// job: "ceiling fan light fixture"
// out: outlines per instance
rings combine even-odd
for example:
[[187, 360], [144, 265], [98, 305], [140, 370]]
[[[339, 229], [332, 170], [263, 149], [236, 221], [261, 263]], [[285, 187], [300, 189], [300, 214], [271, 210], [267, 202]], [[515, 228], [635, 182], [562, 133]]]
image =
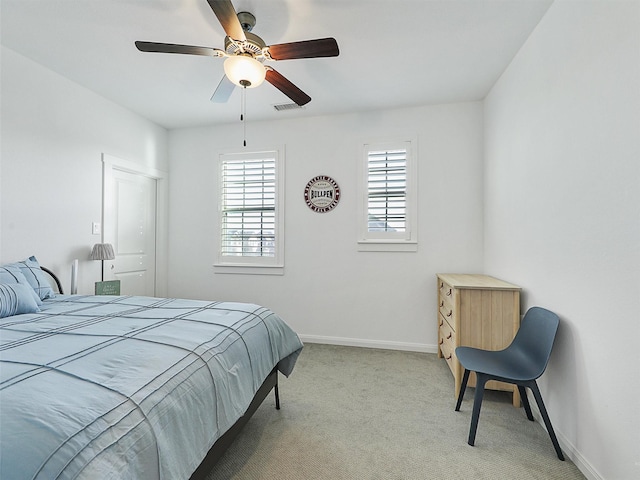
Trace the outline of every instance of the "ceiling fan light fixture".
[[243, 87], [243, 93], [249, 88], [255, 88], [262, 84], [265, 80], [301, 107], [311, 101], [311, 97], [271, 67], [262, 64], [266, 61], [273, 61], [293, 59], [303, 59], [339, 56], [339, 48], [335, 39], [331, 37], [275, 44], [267, 46], [262, 38], [251, 32], [256, 22], [255, 16], [245, 11], [237, 13], [231, 0], [208, 0], [209, 5], [225, 32], [224, 49], [167, 43], [136, 41], [135, 45], [138, 51], [164, 53], [196, 55], [210, 57], [225, 58], [224, 65], [225, 75], [210, 100], [216, 103], [224, 103], [229, 97], [235, 86]]
[[224, 70], [226, 75], [232, 83], [238, 86], [249, 88], [254, 88], [262, 84], [265, 79], [266, 73], [264, 65], [253, 57], [245, 55], [235, 55], [227, 58], [224, 62]]

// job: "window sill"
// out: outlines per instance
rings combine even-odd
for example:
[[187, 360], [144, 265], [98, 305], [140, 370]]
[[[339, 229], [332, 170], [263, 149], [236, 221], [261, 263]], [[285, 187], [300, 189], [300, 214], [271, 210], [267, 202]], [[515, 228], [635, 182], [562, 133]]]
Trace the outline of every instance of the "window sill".
[[255, 265], [233, 264], [214, 264], [214, 274], [236, 274], [259, 275], [284, 275], [284, 265]]
[[404, 241], [400, 242], [394, 241], [358, 241], [358, 251], [367, 252], [417, 252], [418, 248], [418, 245], [416, 241]]

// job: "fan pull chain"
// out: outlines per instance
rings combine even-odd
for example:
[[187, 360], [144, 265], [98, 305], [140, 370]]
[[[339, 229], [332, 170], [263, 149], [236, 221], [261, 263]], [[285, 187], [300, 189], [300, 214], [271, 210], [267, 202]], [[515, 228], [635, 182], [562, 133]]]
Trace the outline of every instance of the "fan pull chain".
[[245, 85], [242, 89], [241, 102], [241, 114], [240, 119], [243, 125], [243, 146], [247, 147], [246, 146], [246, 87]]

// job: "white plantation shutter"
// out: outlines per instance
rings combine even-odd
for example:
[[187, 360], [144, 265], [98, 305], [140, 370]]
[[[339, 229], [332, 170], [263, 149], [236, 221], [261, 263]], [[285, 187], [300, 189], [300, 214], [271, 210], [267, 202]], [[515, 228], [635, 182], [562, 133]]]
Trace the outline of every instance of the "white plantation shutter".
[[360, 222], [358, 243], [361, 251], [417, 251], [417, 178], [413, 149], [416, 142], [407, 140], [364, 145], [363, 155], [359, 170], [361, 181], [359, 211]]
[[368, 173], [367, 184], [367, 195], [368, 231], [406, 232], [406, 222], [407, 156], [407, 149], [397, 149], [395, 150], [373, 150], [368, 152], [367, 169]]
[[223, 161], [222, 170], [222, 233], [221, 249], [222, 255], [243, 256], [274, 256], [275, 228], [275, 158], [264, 159]]
[[220, 156], [220, 245], [219, 254], [222, 263], [266, 265], [277, 263], [280, 249], [278, 244], [282, 241], [278, 210], [278, 152], [254, 152], [256, 153], [224, 154]]

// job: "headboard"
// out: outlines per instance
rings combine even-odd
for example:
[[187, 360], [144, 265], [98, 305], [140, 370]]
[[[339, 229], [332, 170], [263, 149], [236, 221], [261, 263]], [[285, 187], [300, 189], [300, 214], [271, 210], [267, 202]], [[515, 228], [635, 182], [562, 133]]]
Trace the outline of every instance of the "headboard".
[[41, 270], [42, 270], [46, 273], [53, 278], [57, 287], [58, 293], [63, 294], [64, 294], [62, 286], [60, 281], [56, 275], [50, 270], [44, 266], [40, 266]]

